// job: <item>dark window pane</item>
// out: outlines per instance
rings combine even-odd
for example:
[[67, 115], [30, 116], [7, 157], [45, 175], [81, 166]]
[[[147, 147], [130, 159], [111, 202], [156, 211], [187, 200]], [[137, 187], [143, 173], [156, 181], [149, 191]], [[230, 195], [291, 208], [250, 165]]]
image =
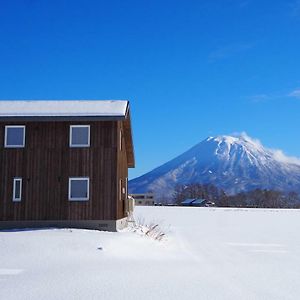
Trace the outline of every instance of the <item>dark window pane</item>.
[[88, 181], [86, 180], [72, 180], [71, 183], [71, 198], [87, 198], [88, 196]]
[[21, 182], [20, 180], [16, 180], [15, 183], [15, 199], [20, 199], [21, 197]]
[[24, 128], [17, 128], [9, 127], [7, 128], [6, 137], [6, 145], [9, 146], [23, 146], [24, 134]]
[[73, 127], [72, 130], [72, 139], [71, 144], [76, 146], [77, 145], [88, 145], [89, 143], [89, 127]]

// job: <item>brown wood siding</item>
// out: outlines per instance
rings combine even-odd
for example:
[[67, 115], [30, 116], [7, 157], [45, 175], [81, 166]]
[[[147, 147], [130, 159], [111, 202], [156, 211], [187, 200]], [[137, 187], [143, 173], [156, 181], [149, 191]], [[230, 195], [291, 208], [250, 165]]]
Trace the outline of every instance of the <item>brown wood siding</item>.
[[[118, 122], [118, 138], [119, 142], [118, 153], [118, 163], [117, 167], [118, 185], [118, 190], [117, 213], [118, 219], [122, 218], [127, 217], [126, 211], [125, 210], [125, 206], [126, 194], [121, 193], [121, 198], [120, 195], [120, 191], [124, 186], [126, 189], [126, 178], [128, 178], [128, 173], [127, 154], [125, 140], [124, 126], [124, 122]], [[120, 148], [120, 134], [122, 138], [122, 151]], [[122, 181], [122, 186], [120, 185], [121, 183]]]
[[[24, 122], [14, 123], [14, 125], [26, 125], [26, 143], [25, 148], [19, 149], [4, 148], [4, 126], [13, 124], [0, 122], [0, 220], [6, 221], [27, 220], [114, 220], [118, 217], [117, 208], [117, 181], [118, 121], [100, 121], [96, 122]], [[90, 196], [88, 201], [68, 201], [68, 189], [69, 177], [90, 177]], [[91, 146], [87, 148], [69, 148], [69, 131], [70, 125], [81, 125], [90, 125]], [[23, 178], [22, 197], [21, 202], [12, 202], [13, 177], [19, 177]]]
[[132, 136], [132, 132], [130, 116], [130, 112], [128, 112], [128, 115], [126, 119], [122, 122], [122, 126], [125, 138], [126, 155], [128, 164], [127, 164], [129, 168], [134, 168], [135, 166], [134, 149]]

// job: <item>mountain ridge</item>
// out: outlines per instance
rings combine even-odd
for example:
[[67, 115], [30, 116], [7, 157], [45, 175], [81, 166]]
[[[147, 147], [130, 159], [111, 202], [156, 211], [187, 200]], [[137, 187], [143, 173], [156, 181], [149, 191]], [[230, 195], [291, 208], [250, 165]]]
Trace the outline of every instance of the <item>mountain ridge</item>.
[[296, 158], [285, 156], [282, 151], [270, 149], [263, 146], [261, 142], [252, 138], [245, 134], [238, 135], [240, 136], [221, 135], [214, 137], [209, 137], [204, 140], [180, 155], [147, 173], [129, 182], [129, 191], [132, 193], [138, 193], [152, 191], [159, 197], [171, 198], [176, 184], [188, 184], [192, 183], [213, 184], [231, 194], [243, 191], [248, 191], [257, 188], [270, 189], [274, 189], [286, 191], [300, 191], [300, 160]]

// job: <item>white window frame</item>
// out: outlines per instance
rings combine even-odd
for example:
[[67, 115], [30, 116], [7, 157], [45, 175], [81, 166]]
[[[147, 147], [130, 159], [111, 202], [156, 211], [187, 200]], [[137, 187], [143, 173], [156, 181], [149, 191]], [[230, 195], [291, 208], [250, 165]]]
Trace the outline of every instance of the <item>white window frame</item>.
[[[20, 202], [22, 199], [22, 178], [18, 177], [14, 177], [16, 178], [13, 178], [13, 202]], [[16, 195], [16, 182], [20, 182], [20, 197], [17, 198]]]
[[[70, 125], [69, 134], [69, 145], [72, 149], [73, 148], [90, 147], [90, 125]], [[88, 144], [79, 144], [73, 145], [72, 142], [72, 132], [73, 128], [84, 128], [87, 127], [88, 129]]]
[[[68, 200], [71, 201], [88, 201], [89, 199], [89, 192], [90, 182], [89, 177], [70, 177], [69, 180], [68, 196]], [[71, 182], [74, 181], [83, 181], [81, 180], [86, 180], [87, 182], [87, 197], [83, 198], [83, 197], [78, 198], [71, 197]]]
[[[24, 148], [25, 146], [25, 140], [26, 130], [26, 126], [24, 125], [6, 125], [5, 127], [5, 131], [4, 144], [5, 148]], [[21, 145], [7, 145], [7, 130], [10, 128], [22, 128], [24, 130], [23, 139], [23, 144]]]

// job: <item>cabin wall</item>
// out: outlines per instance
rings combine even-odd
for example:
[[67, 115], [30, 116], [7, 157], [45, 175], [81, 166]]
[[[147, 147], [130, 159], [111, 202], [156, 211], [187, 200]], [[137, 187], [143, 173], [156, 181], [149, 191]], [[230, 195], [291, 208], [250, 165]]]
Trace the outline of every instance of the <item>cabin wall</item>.
[[[117, 209], [117, 173], [118, 121], [99, 121], [97, 122], [22, 122], [14, 123], [0, 122], [0, 220], [5, 221], [30, 220], [116, 220], [118, 216]], [[90, 177], [90, 196], [88, 201], [68, 201], [68, 185], [69, 177]], [[5, 125], [26, 125], [26, 141], [25, 148], [19, 149], [4, 148], [4, 135]], [[91, 144], [89, 148], [69, 148], [69, 125], [81, 125], [90, 125], [90, 138]], [[23, 181], [22, 196], [21, 202], [13, 202], [13, 177], [22, 177]]]
[[118, 122], [118, 138], [119, 142], [118, 153], [118, 163], [117, 167], [118, 187], [118, 191], [117, 212], [118, 219], [122, 218], [127, 217], [126, 206], [127, 195], [128, 189], [127, 183], [128, 179], [128, 172], [127, 155], [125, 142], [124, 123], [122, 122]]

